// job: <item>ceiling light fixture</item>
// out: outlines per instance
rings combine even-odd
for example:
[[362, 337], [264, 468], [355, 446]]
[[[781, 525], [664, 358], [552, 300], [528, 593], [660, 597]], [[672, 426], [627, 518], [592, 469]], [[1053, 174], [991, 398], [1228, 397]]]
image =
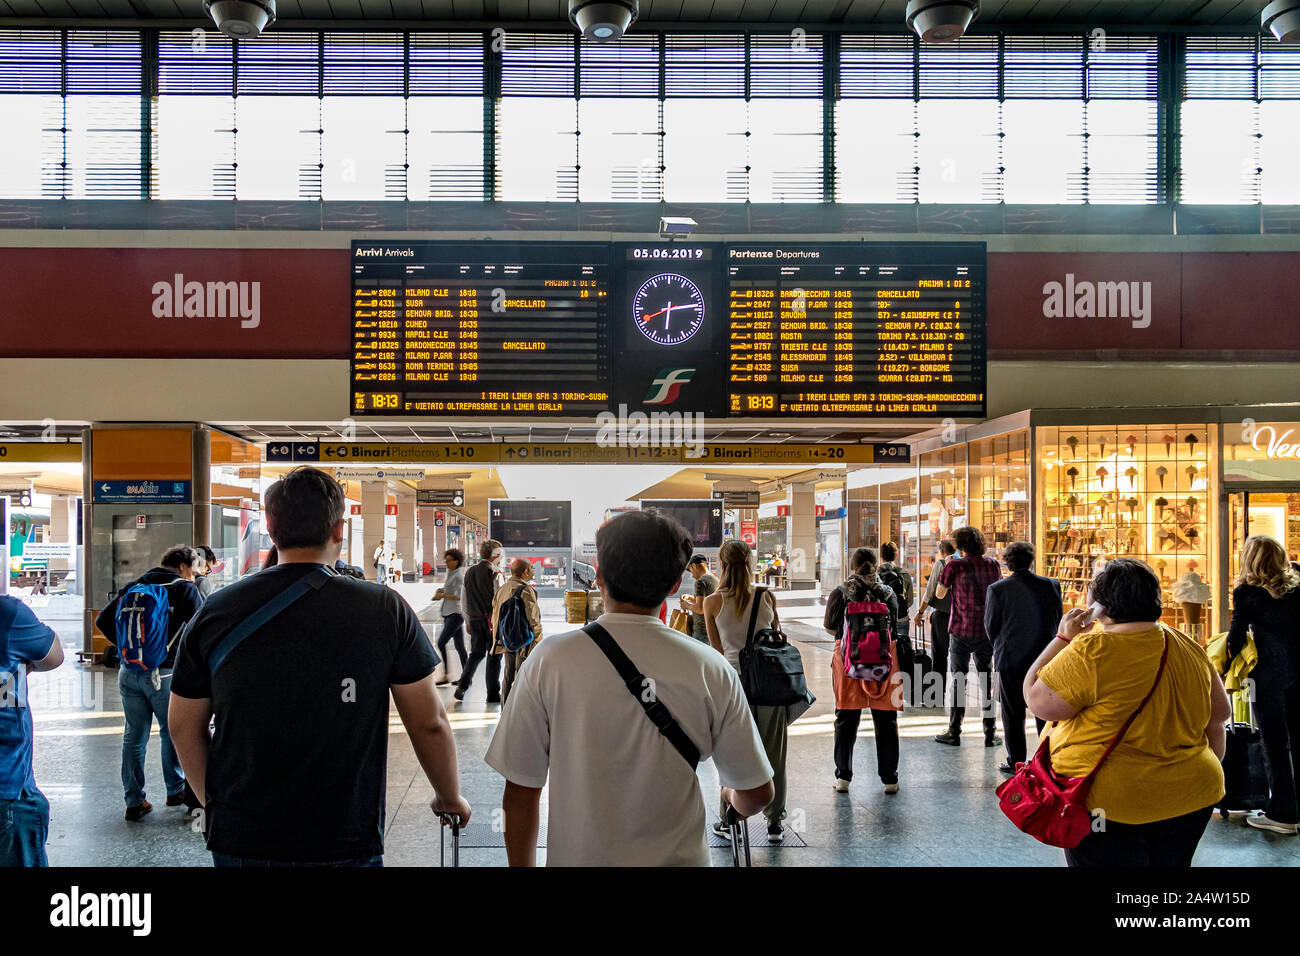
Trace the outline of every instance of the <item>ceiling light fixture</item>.
[[906, 10], [906, 22], [915, 33], [927, 42], [950, 42], [963, 36], [979, 12], [979, 0], [909, 0]]
[[1300, 39], [1300, 3], [1295, 0], [1275, 0], [1265, 6], [1261, 13], [1261, 28], [1270, 32], [1279, 41], [1288, 42]]

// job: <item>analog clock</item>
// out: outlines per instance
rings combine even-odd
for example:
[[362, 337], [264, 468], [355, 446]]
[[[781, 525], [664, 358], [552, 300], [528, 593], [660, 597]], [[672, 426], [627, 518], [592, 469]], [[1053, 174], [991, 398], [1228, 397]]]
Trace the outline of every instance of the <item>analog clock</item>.
[[678, 345], [691, 339], [702, 326], [705, 314], [704, 298], [699, 288], [687, 277], [672, 273], [665, 273], [648, 278], [638, 289], [633, 300], [634, 319], [642, 334], [653, 343], [666, 346]]

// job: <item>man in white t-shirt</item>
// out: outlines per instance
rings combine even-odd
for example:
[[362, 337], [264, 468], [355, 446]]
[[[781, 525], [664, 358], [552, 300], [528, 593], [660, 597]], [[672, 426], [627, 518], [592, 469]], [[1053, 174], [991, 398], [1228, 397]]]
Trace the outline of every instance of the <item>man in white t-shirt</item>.
[[[549, 774], [548, 866], [708, 866], [705, 808], [695, 770], [669, 739], [661, 734], [595, 641], [582, 630], [542, 640], [520, 669], [484, 760], [506, 778], [503, 806], [510, 865], [535, 865], [540, 796]], [[597, 621], [647, 681], [648, 686], [704, 758], [713, 757], [726, 798], [742, 817], [760, 812], [773, 799], [773, 776], [736, 671], [715, 651], [662, 624], [656, 615], [667, 596], [677, 590], [692, 549], [691, 537], [675, 521], [655, 511], [626, 513], [605, 524], [597, 534], [597, 583], [603, 595], [605, 612]]]

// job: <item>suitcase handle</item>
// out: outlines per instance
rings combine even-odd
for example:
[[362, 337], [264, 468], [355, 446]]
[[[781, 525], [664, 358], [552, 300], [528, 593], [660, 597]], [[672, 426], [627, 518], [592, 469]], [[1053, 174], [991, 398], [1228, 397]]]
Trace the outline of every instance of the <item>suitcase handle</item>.
[[741, 818], [734, 807], [728, 806], [725, 817], [725, 822], [729, 829], [733, 861], [733, 867], [741, 868], [740, 856], [742, 845], [744, 856], [744, 867], [752, 867], [747, 819]]
[[459, 860], [460, 817], [456, 814], [444, 813], [439, 813], [440, 853], [440, 866], [445, 866], [445, 829], [450, 826], [452, 835], [453, 868], [459, 868]]

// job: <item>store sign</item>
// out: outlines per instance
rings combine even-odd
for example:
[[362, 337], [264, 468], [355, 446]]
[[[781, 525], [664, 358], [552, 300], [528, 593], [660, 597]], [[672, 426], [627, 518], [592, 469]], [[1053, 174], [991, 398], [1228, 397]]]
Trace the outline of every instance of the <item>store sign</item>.
[[741, 540], [746, 544], [752, 547], [756, 546], [757, 542], [757, 520], [742, 520], [740, 523], [740, 532]]
[[1263, 453], [1269, 459], [1293, 458], [1300, 459], [1300, 438], [1296, 438], [1294, 428], [1281, 432], [1275, 425], [1263, 425], [1256, 428], [1250, 444], [1254, 449]]

